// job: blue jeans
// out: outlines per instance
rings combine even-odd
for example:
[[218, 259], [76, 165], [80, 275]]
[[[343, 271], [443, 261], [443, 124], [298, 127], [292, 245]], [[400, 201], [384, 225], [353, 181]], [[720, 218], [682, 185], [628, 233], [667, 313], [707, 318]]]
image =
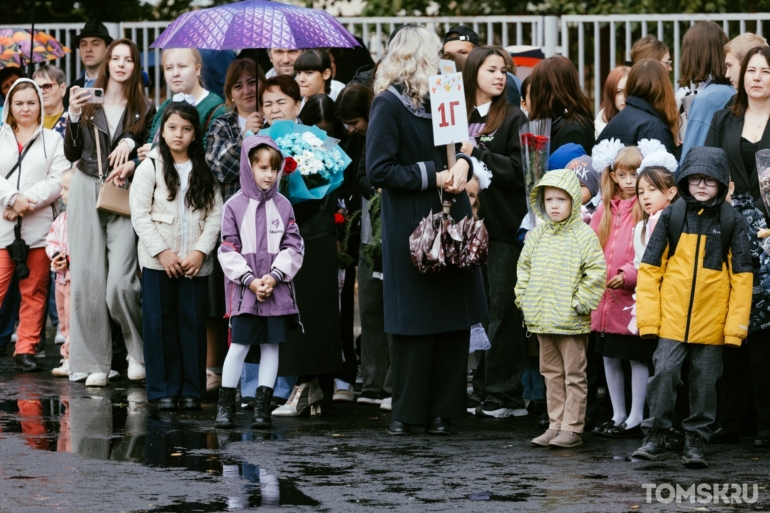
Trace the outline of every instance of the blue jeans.
[[[258, 385], [259, 365], [257, 364], [244, 363], [241, 378], [241, 397], [255, 397], [256, 391]], [[295, 376], [284, 377], [280, 375], [276, 380], [273, 396], [284, 399], [288, 399], [299, 377]]]
[[524, 371], [522, 377], [522, 385], [524, 386], [523, 399], [537, 400], [541, 400], [545, 399], [545, 384], [544, 379], [539, 370], [539, 361], [537, 356], [528, 356], [524, 367]]

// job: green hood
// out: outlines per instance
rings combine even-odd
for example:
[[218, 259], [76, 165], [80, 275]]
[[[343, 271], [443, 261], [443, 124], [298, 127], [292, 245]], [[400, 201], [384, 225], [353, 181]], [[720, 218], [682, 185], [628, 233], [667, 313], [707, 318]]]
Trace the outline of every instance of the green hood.
[[[548, 223], [558, 225], [567, 226], [577, 222], [582, 222], [581, 215], [582, 196], [580, 183], [573, 171], [565, 169], [561, 170], [554, 170], [545, 174], [541, 180], [533, 189], [530, 195], [530, 203], [533, 210], [539, 218]], [[543, 198], [545, 187], [556, 187], [564, 190], [572, 197], [572, 211], [570, 217], [566, 220], [559, 223], [553, 223], [546, 213]]]

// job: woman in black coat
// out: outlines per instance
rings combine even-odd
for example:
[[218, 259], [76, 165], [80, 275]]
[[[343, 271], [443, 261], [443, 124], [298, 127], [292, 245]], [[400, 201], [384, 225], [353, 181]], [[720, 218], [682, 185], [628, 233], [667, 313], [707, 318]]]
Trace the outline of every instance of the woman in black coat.
[[[428, 94], [428, 77], [437, 73], [440, 42], [437, 36], [421, 27], [405, 26], [394, 37], [377, 73], [367, 135], [366, 161], [368, 178], [374, 187], [382, 188], [382, 223], [385, 330], [393, 335], [393, 420], [389, 429], [390, 434], [407, 434], [410, 425], [428, 425], [428, 432], [448, 435], [450, 419], [465, 415], [467, 356], [471, 326], [488, 318], [481, 273], [446, 268], [438, 273], [421, 274], [411, 260], [408, 239], [421, 220], [432, 212], [441, 212], [441, 190], [444, 198], [454, 198], [451, 214], [456, 221], [473, 214], [463, 185], [471, 175], [469, 157], [458, 153], [456, 165], [446, 171], [446, 148], [434, 146]], [[413, 73], [405, 74], [404, 69], [412, 69]]]
[[[734, 197], [740, 194], [750, 194], [756, 207], [764, 213], [766, 219], [770, 219], [760, 191], [759, 178], [761, 171], [756, 169], [756, 151], [770, 149], [769, 111], [770, 99], [770, 79], [767, 74], [770, 64], [770, 47], [756, 47], [749, 51], [742, 62], [738, 90], [733, 108], [718, 111], [714, 114], [705, 145], [723, 148], [728, 156], [731, 179], [735, 185]], [[721, 414], [722, 426], [711, 435], [724, 440], [734, 437], [746, 418], [748, 407], [745, 390], [749, 385], [752, 390], [754, 408], [757, 413], [757, 435], [753, 445], [758, 448], [770, 448], [770, 376], [767, 371], [770, 366], [770, 327], [749, 333], [746, 343], [739, 349], [725, 350], [723, 379], [725, 399]], [[763, 287], [755, 270], [755, 290]], [[755, 295], [755, 308], [760, 305]]]
[[537, 64], [533, 70], [529, 89], [530, 103], [530, 120], [551, 119], [551, 132], [550, 153], [552, 154], [560, 147], [568, 143], [580, 144], [589, 156], [595, 142], [594, 123], [590, 103], [580, 87], [577, 70], [572, 62], [564, 56], [555, 56], [544, 60]]
[[612, 138], [619, 139], [625, 146], [636, 146], [641, 139], [655, 139], [660, 141], [669, 153], [676, 155], [676, 139], [679, 117], [673, 90], [664, 65], [659, 61], [652, 59], [643, 59], [634, 65], [629, 73], [626, 86], [626, 106], [609, 122], [596, 141], [598, 143], [603, 140]]

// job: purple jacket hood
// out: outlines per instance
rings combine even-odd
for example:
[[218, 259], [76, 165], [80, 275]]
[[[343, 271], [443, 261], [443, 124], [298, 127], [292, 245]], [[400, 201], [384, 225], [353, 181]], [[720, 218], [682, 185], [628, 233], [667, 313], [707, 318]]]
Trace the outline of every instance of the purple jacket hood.
[[[274, 197], [278, 188], [286, 159], [278, 146], [273, 139], [267, 136], [252, 135], [244, 139], [242, 143], [240, 165], [240, 178], [241, 190], [247, 197], [261, 201], [265, 199]], [[267, 191], [263, 191], [255, 182], [249, 155], [252, 149], [263, 144], [267, 145], [277, 150], [282, 156], [281, 167], [279, 170], [278, 176], [272, 187]]]

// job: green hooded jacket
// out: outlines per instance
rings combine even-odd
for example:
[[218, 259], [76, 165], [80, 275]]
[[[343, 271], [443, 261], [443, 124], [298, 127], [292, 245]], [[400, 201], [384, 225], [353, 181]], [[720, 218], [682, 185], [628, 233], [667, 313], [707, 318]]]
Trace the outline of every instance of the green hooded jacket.
[[[589, 333], [591, 321], [590, 313], [597, 308], [604, 292], [606, 280], [606, 266], [603, 252], [596, 234], [581, 218], [581, 195], [580, 184], [574, 172], [569, 170], [557, 170], [546, 173], [530, 195], [530, 202], [540, 221], [536, 228], [529, 233], [518, 262], [516, 292], [516, 304], [523, 312], [526, 325], [530, 333], [573, 335]], [[557, 223], [550, 220], [546, 213], [543, 200], [545, 186], [556, 187], [564, 190], [572, 197], [572, 212], [567, 220]]]

